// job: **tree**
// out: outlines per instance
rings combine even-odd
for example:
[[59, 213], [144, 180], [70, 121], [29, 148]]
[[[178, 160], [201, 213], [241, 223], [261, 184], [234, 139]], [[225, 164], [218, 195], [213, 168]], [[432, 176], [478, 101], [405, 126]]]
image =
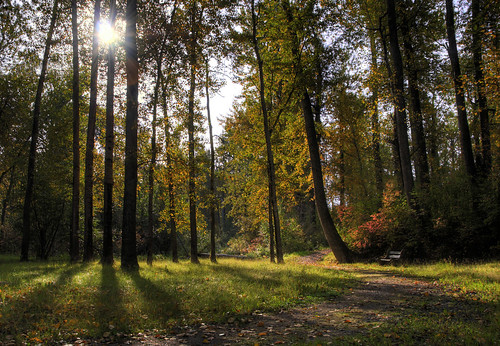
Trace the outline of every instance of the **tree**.
[[92, 48], [92, 58], [90, 88], [90, 101], [87, 132], [85, 159], [85, 179], [84, 202], [84, 249], [83, 260], [87, 262], [92, 260], [94, 255], [93, 242], [93, 188], [95, 135], [97, 104], [97, 86], [99, 58], [98, 33], [98, 29], [100, 18], [100, 0], [95, 0], [94, 11], [94, 28]]
[[215, 232], [216, 234], [215, 213], [215, 207], [216, 209], [215, 200], [216, 197], [215, 192], [215, 152], [213, 135], [211, 118], [210, 109], [209, 79], [209, 63], [207, 59], [206, 64], [206, 71], [205, 90], [206, 96], [207, 118], [209, 129], [210, 151], [210, 172], [209, 185], [210, 195], [209, 199], [210, 229], [210, 256], [211, 262], [215, 263], [217, 262], [216, 255]]
[[29, 250], [31, 231], [31, 217], [34, 183], [36, 157], [39, 132], [39, 122], [42, 96], [47, 70], [48, 63], [54, 30], [57, 18], [59, 0], [54, 0], [49, 28], [47, 36], [40, 75], [39, 77], [37, 90], [33, 108], [33, 119], [27, 173], [27, 180], [23, 211], [23, 226], [21, 250], [21, 261], [28, 261], [29, 257]]
[[79, 70], [78, 25], [77, 0], [72, 0], [72, 28], [73, 50], [73, 82], [72, 86], [73, 94], [72, 98], [73, 106], [73, 179], [72, 202], [72, 207], [71, 226], [69, 243], [70, 253], [70, 258], [71, 262], [76, 262], [79, 258], [79, 232], [80, 214], [79, 210], [80, 206], [80, 113], [80, 103]]
[[484, 176], [490, 175], [492, 163], [491, 150], [490, 130], [488, 108], [483, 71], [482, 44], [484, 15], [481, 12], [481, 0], [471, 0], [472, 15], [471, 19], [472, 25], [472, 46], [475, 86], [476, 90], [478, 111], [480, 119], [481, 153], [481, 169]]
[[137, 52], [137, 31], [136, 27], [137, 19], [137, 0], [127, 0], [126, 17], [126, 33], [125, 40], [127, 85], [126, 137], [125, 156], [125, 175], [123, 207], [122, 245], [121, 256], [121, 267], [126, 270], [134, 270], [138, 269], [136, 242], [136, 215], [137, 193], [137, 150], [138, 104], [139, 66]]
[[[103, 221], [103, 243], [102, 264], [111, 264], [114, 262], [113, 253], [113, 239], [112, 224], [113, 202], [113, 178], [114, 172], [113, 167], [114, 137], [114, 89], [115, 67], [115, 46], [114, 42], [109, 42], [108, 61], [107, 87], [106, 96], [106, 131], [105, 154], [104, 192]], [[116, 0], [110, 0], [110, 24], [112, 29], [114, 29], [117, 14], [116, 7]]]
[[414, 184], [410, 156], [407, 125], [406, 118], [406, 102], [404, 94], [404, 87], [403, 64], [399, 46], [399, 42], [397, 30], [397, 21], [395, 0], [386, 0], [388, 18], [389, 38], [391, 57], [392, 63], [394, 70], [393, 80], [394, 92], [393, 99], [395, 111], [395, 121], [399, 150], [399, 156], [403, 181], [403, 188], [408, 202], [411, 206], [412, 195]]
[[351, 262], [351, 255], [349, 250], [341, 238], [337, 231], [329, 210], [326, 198], [320, 154], [311, 101], [307, 88], [308, 82], [302, 66], [298, 37], [295, 24], [297, 23], [294, 18], [291, 6], [287, 0], [282, 0], [281, 5], [285, 13], [288, 37], [290, 42], [295, 71], [299, 85], [299, 90], [300, 104], [303, 114], [305, 131], [307, 135], [307, 142], [309, 150], [314, 189], [316, 209], [318, 213], [325, 237], [334, 255], [339, 263]]
[[406, 62], [405, 66], [408, 74], [408, 85], [410, 100], [410, 122], [413, 146], [413, 151], [415, 166], [415, 174], [418, 187], [425, 191], [428, 191], [430, 180], [424, 129], [420, 93], [420, 89], [418, 83], [417, 59], [412, 40], [413, 35], [410, 32], [410, 19], [407, 15], [403, 15], [403, 19], [401, 28], [403, 40], [403, 48], [406, 58]]
[[278, 263], [283, 263], [283, 257], [280, 226], [279, 213], [276, 191], [276, 178], [274, 161], [269, 124], [269, 119], [266, 102], [265, 93], [265, 87], [263, 65], [263, 61], [260, 54], [259, 43], [257, 37], [257, 18], [255, 12], [255, 1], [251, 0], [252, 22], [252, 42], [257, 64], [259, 79], [259, 94], [264, 126], [264, 133], [266, 144], [268, 178], [268, 182], [270, 205], [272, 208], [274, 230], [274, 234], [276, 238], [276, 255]]
[[191, 253], [190, 254], [192, 263], [199, 263], [198, 256], [196, 209], [196, 193], [195, 176], [196, 172], [195, 157], [194, 117], [195, 113], [194, 104], [195, 100], [194, 97], [196, 86], [197, 53], [198, 27], [203, 15], [203, 9], [198, 12], [198, 6], [195, 0], [190, 5], [188, 12], [189, 18], [190, 30], [188, 46], [189, 72], [190, 75], [189, 80], [188, 107], [188, 120], [187, 124], [188, 130], [188, 159], [189, 175], [188, 188], [189, 204], [190, 226], [190, 233], [191, 237], [190, 246]]
[[460, 134], [460, 141], [462, 154], [467, 173], [473, 179], [475, 179], [476, 173], [476, 169], [473, 156], [471, 139], [467, 117], [465, 98], [465, 94], [461, 72], [459, 59], [456, 40], [454, 17], [453, 0], [446, 0], [446, 27], [448, 39], [448, 52], [450, 60], [455, 89], [455, 95], [458, 119], [458, 123]]

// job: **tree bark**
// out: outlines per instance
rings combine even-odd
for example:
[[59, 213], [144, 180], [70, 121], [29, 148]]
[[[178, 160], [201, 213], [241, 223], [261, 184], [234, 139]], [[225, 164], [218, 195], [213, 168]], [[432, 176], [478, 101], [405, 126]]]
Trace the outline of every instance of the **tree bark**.
[[154, 176], [156, 165], [157, 148], [156, 145], [156, 134], [157, 112], [157, 108], [161, 78], [161, 72], [163, 56], [164, 43], [162, 45], [157, 63], [157, 73], [153, 99], [153, 114], [152, 125], [151, 148], [151, 158], [148, 175], [148, 221], [147, 244], [147, 264], [152, 266], [153, 260], [153, 247], [154, 225]]
[[394, 90], [393, 99], [395, 110], [396, 127], [398, 140], [401, 169], [403, 181], [403, 189], [409, 205], [412, 205], [412, 194], [414, 185], [409, 147], [407, 123], [406, 116], [406, 103], [404, 95], [404, 87], [403, 66], [402, 59], [399, 47], [399, 43], [397, 31], [397, 19], [395, 7], [395, 0], [386, 0], [388, 18], [389, 38], [391, 58], [394, 69], [393, 82]]
[[84, 202], [84, 249], [83, 260], [87, 262], [92, 260], [94, 255], [93, 242], [93, 184], [94, 162], [95, 131], [96, 121], [97, 99], [97, 90], [98, 68], [99, 59], [98, 50], [98, 27], [100, 19], [100, 0], [96, 0], [94, 10], [94, 26], [92, 50], [92, 60], [90, 86], [90, 101], [86, 144], [85, 163], [85, 179]]
[[252, 18], [252, 41], [258, 67], [259, 75], [259, 92], [261, 108], [263, 116], [264, 129], [264, 133], [266, 144], [267, 163], [268, 179], [269, 197], [271, 201], [274, 223], [274, 232], [276, 243], [276, 257], [277, 263], [284, 263], [283, 256], [281, 235], [278, 204], [277, 200], [276, 185], [276, 178], [273, 153], [271, 139], [271, 135], [269, 127], [269, 118], [265, 96], [265, 87], [263, 67], [263, 61], [260, 54], [257, 37], [257, 22], [254, 5], [254, 0], [251, 1]]
[[207, 110], [207, 117], [209, 129], [210, 149], [210, 180], [209, 184], [210, 194], [209, 204], [210, 224], [210, 259], [212, 263], [217, 263], [216, 254], [216, 239], [215, 235], [216, 231], [215, 216], [216, 199], [215, 186], [215, 154], [213, 133], [210, 110], [209, 80], [209, 64], [207, 58], [206, 67], [206, 81], [205, 86]]
[[70, 261], [74, 263], [79, 260], [79, 246], [80, 192], [80, 117], [79, 113], [80, 109], [79, 71], [79, 58], [78, 35], [78, 27], [77, 0], [72, 0], [72, 28], [73, 50], [73, 78], [72, 82], [73, 122], [73, 140], [72, 144], [73, 158], [73, 171], [72, 194], [72, 210], [70, 234], [69, 244], [70, 252]]
[[196, 16], [196, 3], [194, 3], [191, 8], [191, 27], [189, 60], [190, 68], [190, 86], [188, 100], [188, 169], [189, 171], [188, 186], [190, 224], [190, 233], [191, 239], [190, 243], [191, 257], [191, 263], [199, 263], [197, 245], [197, 231], [196, 208], [195, 164], [194, 135], [194, 96], [196, 85], [196, 74], [195, 76], [197, 58], [196, 47], [197, 43]]
[[137, 259], [136, 244], [136, 214], [137, 192], [137, 142], [138, 120], [138, 90], [139, 78], [138, 73], [137, 40], [137, 32], [136, 28], [137, 18], [137, 0], [127, 0], [126, 19], [126, 35], [125, 40], [127, 83], [127, 104], [126, 119], [125, 170], [123, 212], [122, 244], [121, 257], [121, 267], [126, 270], [135, 270], [139, 267]]
[[474, 181], [476, 174], [476, 169], [473, 155], [471, 139], [467, 118], [464, 89], [461, 73], [458, 53], [456, 41], [455, 30], [454, 15], [453, 0], [446, 0], [446, 26], [449, 46], [448, 51], [452, 69], [452, 74], [455, 87], [455, 94], [457, 110], [461, 149], [467, 173]]
[[291, 41], [291, 49], [294, 62], [295, 72], [301, 87], [301, 107], [303, 112], [305, 129], [310, 157], [314, 188], [315, 203], [325, 237], [334, 255], [339, 263], [344, 263], [351, 262], [351, 253], [341, 238], [337, 231], [329, 210], [325, 192], [317, 133], [315, 127], [314, 115], [310, 98], [306, 87], [307, 83], [301, 63], [297, 34], [293, 26], [294, 19], [288, 0], [283, 0], [281, 4], [286, 16], [288, 36]]
[[481, 0], [472, 0], [471, 4], [472, 12], [472, 47], [475, 83], [479, 116], [480, 120], [481, 148], [481, 171], [484, 176], [488, 176], [491, 171], [492, 160], [491, 153], [490, 127], [484, 76], [483, 75], [483, 63], [481, 43], [482, 43], [482, 26], [484, 17], [481, 12]]
[[[393, 155], [393, 161], [394, 173], [399, 189], [403, 191], [403, 179], [401, 167], [401, 162], [399, 148], [399, 144], [397, 132], [396, 116], [395, 109], [392, 116], [393, 130], [393, 139], [391, 142], [392, 151]], [[379, 31], [383, 48], [384, 57], [384, 61], [388, 75], [389, 79], [389, 84], [391, 93], [394, 94], [394, 82], [392, 76], [393, 75], [391, 66], [389, 61], [387, 45], [386, 38], [383, 31], [382, 20], [383, 17], [379, 17]]]
[[268, 215], [269, 235], [269, 239], [270, 245], [269, 243], [270, 249], [270, 262], [273, 263], [275, 262], [275, 246], [274, 231], [273, 214], [273, 210], [271, 198], [268, 198]]
[[72, 88], [73, 126], [73, 140], [72, 144], [73, 162], [72, 191], [72, 200], [71, 219], [69, 241], [69, 247], [70, 261], [73, 263], [79, 260], [79, 223], [80, 213], [79, 209], [80, 205], [80, 148], [79, 144], [80, 138], [80, 120], [79, 109], [80, 101], [79, 80], [78, 25], [77, 0], [71, 0], [72, 12], [72, 20], [73, 70]]
[[[375, 171], [375, 181], [379, 203], [381, 206], [384, 187], [383, 182], [383, 168], [380, 150], [380, 130], [378, 106], [378, 100], [379, 96], [378, 91], [378, 87], [373, 81], [370, 85], [371, 93], [371, 118], [370, 116], [372, 132], [371, 145]], [[376, 47], [374, 35], [371, 31], [370, 34], [371, 62], [371, 68], [374, 72], [378, 69]]]
[[413, 143], [416, 180], [420, 189], [427, 192], [430, 182], [429, 167], [427, 155], [427, 151], [421, 106], [420, 95], [418, 84], [418, 72], [416, 68], [417, 64], [409, 27], [408, 21], [405, 16], [401, 28], [403, 39], [403, 45], [406, 58], [406, 67], [408, 74], [408, 86], [409, 90], [411, 111], [410, 112], [410, 124]]
[[[115, 66], [115, 44], [112, 42], [109, 47], [108, 56], [107, 94], [106, 97], [106, 127], [105, 150], [104, 196], [103, 219], [103, 245], [102, 264], [113, 264], [114, 260], [113, 251], [113, 239], [112, 224], [113, 202], [114, 170], [113, 165], [114, 141], [114, 88]], [[110, 0], [110, 23], [113, 29], [114, 29], [117, 14], [116, 9], [116, 0]]]
[[59, 0], [54, 0], [49, 28], [47, 36], [42, 64], [34, 105], [30, 147], [28, 161], [27, 176], [27, 180], [23, 210], [23, 218], [21, 252], [21, 261], [29, 261], [29, 249], [31, 233], [31, 216], [33, 195], [36, 158], [36, 154], [39, 132], [39, 122], [43, 89], [45, 81], [53, 34], [57, 17]]
[[310, 98], [306, 90], [302, 96], [301, 105], [304, 117], [305, 126], [313, 176], [315, 199], [316, 206], [325, 237], [334, 255], [339, 263], [347, 263], [352, 261], [350, 252], [346, 245], [341, 238], [336, 229], [328, 207], [324, 186], [319, 147], [317, 140], [313, 113]]

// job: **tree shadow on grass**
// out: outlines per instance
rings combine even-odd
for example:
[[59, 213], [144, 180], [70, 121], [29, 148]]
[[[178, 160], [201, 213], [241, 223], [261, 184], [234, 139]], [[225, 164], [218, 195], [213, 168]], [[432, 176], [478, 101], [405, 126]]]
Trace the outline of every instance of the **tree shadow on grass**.
[[141, 324], [147, 328], [170, 328], [174, 322], [174, 320], [178, 320], [182, 313], [179, 304], [179, 296], [159, 286], [149, 279], [141, 276], [140, 271], [130, 271], [125, 273], [132, 279], [135, 286], [142, 296], [142, 306], [138, 307], [136, 314], [140, 314], [137, 318], [142, 319]]
[[101, 272], [101, 284], [95, 298], [95, 305], [96, 309], [94, 318], [96, 323], [96, 328], [94, 332], [95, 336], [102, 336], [107, 333], [112, 334], [116, 332], [128, 332], [132, 323], [130, 312], [124, 307], [123, 296], [123, 288], [121, 288], [116, 275], [116, 269], [111, 265], [103, 265]]
[[[20, 288], [11, 296], [5, 298], [0, 310], [2, 317], [0, 328], [0, 341], [5, 341], [8, 336], [10, 341], [21, 343], [28, 341], [39, 343], [43, 341], [52, 340], [59, 335], [60, 329], [68, 318], [65, 314], [67, 306], [67, 303], [64, 298], [66, 294], [65, 287], [71, 281], [73, 277], [87, 268], [87, 264], [77, 264], [51, 270], [40, 270], [38, 274], [34, 273], [27, 275], [20, 275], [28, 286]], [[38, 282], [33, 285], [29, 285], [29, 277], [34, 276], [48, 275], [48, 273], [59, 269], [61, 272], [55, 280], [46, 282]]]

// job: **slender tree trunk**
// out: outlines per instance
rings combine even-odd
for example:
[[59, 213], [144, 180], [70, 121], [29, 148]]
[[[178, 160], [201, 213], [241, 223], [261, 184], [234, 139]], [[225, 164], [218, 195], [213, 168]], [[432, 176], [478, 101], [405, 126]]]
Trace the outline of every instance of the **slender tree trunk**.
[[128, 270], [135, 270], [139, 267], [137, 259], [136, 244], [136, 213], [137, 191], [137, 141], [138, 119], [138, 84], [139, 84], [137, 48], [137, 32], [136, 28], [137, 18], [137, 0], [127, 0], [126, 19], [126, 34], [125, 41], [127, 81], [127, 100], [126, 123], [125, 165], [123, 213], [122, 243], [121, 258], [121, 268]]
[[45, 80], [52, 41], [53, 34], [57, 17], [59, 0], [54, 0], [49, 28], [46, 41], [44, 54], [42, 62], [42, 66], [38, 83], [33, 112], [33, 121], [32, 125], [30, 149], [29, 153], [27, 173], [27, 180], [23, 212], [23, 217], [21, 253], [20, 261], [28, 261], [29, 257], [29, 249], [31, 233], [31, 216], [34, 185], [34, 181], [36, 157], [36, 151], [38, 142], [39, 130], [39, 123], [42, 95]]
[[98, 27], [100, 19], [100, 0], [96, 0], [94, 10], [94, 28], [92, 50], [91, 81], [90, 79], [90, 101], [87, 134], [85, 160], [85, 179], [84, 202], [84, 249], [83, 260], [87, 262], [92, 260], [94, 255], [93, 244], [93, 184], [94, 162], [95, 131], [96, 121], [97, 99], [97, 90], [98, 68], [99, 59], [98, 50]]
[[468, 175], [474, 180], [476, 175], [476, 169], [473, 154], [470, 134], [466, 110], [464, 88], [462, 79], [456, 41], [454, 17], [453, 0], [446, 0], [446, 24], [449, 47], [448, 46], [448, 51], [451, 64], [455, 88], [455, 93], [458, 119], [458, 123], [460, 134], [460, 141], [462, 154]]
[[252, 10], [252, 42], [258, 66], [259, 76], [259, 89], [261, 108], [263, 116], [264, 130], [266, 145], [269, 194], [271, 199], [274, 221], [274, 231], [276, 242], [276, 253], [277, 263], [284, 263], [283, 256], [278, 203], [276, 189], [276, 178], [270, 131], [269, 126], [269, 119], [265, 97], [265, 87], [263, 67], [263, 61], [260, 54], [257, 37], [257, 21], [254, 6], [254, 0], [251, 1]]
[[396, 124], [397, 133], [399, 148], [399, 152], [403, 182], [403, 189], [410, 206], [412, 203], [412, 193], [414, 185], [409, 147], [407, 123], [406, 116], [406, 103], [404, 95], [404, 87], [403, 66], [402, 59], [399, 47], [399, 43], [397, 31], [397, 20], [395, 6], [395, 0], [386, 0], [388, 17], [389, 39], [392, 63], [394, 68], [393, 82], [394, 88], [393, 100], [395, 108]]
[[483, 75], [483, 63], [481, 43], [482, 43], [482, 27], [484, 15], [481, 14], [481, 0], [472, 0], [471, 6], [472, 8], [472, 46], [475, 84], [476, 84], [477, 103], [479, 108], [479, 113], [481, 133], [481, 161], [482, 165], [481, 169], [484, 176], [488, 176], [491, 171], [492, 160], [491, 155], [491, 148], [490, 131], [488, 110], [484, 76]]
[[408, 21], [405, 16], [401, 27], [403, 38], [403, 45], [406, 58], [406, 67], [408, 74], [408, 85], [410, 97], [410, 104], [411, 108], [410, 115], [410, 124], [413, 143], [416, 180], [419, 186], [423, 191], [427, 191], [430, 183], [429, 167], [427, 155], [427, 148], [425, 140], [425, 136], [421, 106], [420, 95], [418, 84], [418, 73], [416, 68], [417, 64], [413, 47]]
[[152, 125], [151, 148], [151, 158], [149, 170], [148, 189], [148, 223], [147, 246], [147, 264], [152, 266], [153, 260], [153, 246], [154, 224], [154, 176], [156, 164], [156, 154], [157, 156], [156, 140], [157, 107], [161, 80], [161, 71], [163, 56], [163, 44], [157, 62], [157, 75], [153, 99], [153, 114]]
[[72, 88], [73, 93], [72, 97], [73, 107], [73, 141], [72, 145], [73, 155], [73, 171], [72, 194], [72, 210], [70, 234], [69, 244], [70, 252], [70, 262], [76, 262], [79, 258], [79, 246], [80, 196], [80, 117], [79, 113], [80, 109], [79, 72], [78, 22], [77, 7], [77, 0], [72, 0], [72, 27], [73, 49], [73, 75]]
[[[103, 231], [103, 245], [102, 264], [113, 264], [114, 260], [113, 251], [113, 234], [112, 229], [113, 197], [114, 173], [113, 165], [114, 143], [114, 88], [115, 66], [115, 44], [111, 43], [109, 48], [108, 57], [107, 91], [106, 100], [106, 127], [105, 150], [104, 196], [103, 219], [104, 228]], [[110, 23], [113, 29], [114, 29], [117, 12], [116, 11], [116, 0], [110, 0]]]
[[196, 85], [196, 74], [197, 55], [196, 50], [197, 40], [196, 17], [196, 3], [194, 3], [191, 8], [191, 30], [189, 59], [190, 67], [190, 86], [188, 100], [188, 165], [189, 173], [188, 190], [189, 202], [190, 224], [190, 237], [191, 235], [190, 249], [191, 263], [199, 263], [197, 244], [197, 231], [196, 208], [196, 191], [195, 176], [196, 172], [195, 161], [194, 116], [194, 96]]
[[[391, 118], [393, 125], [393, 141], [392, 139], [391, 144], [393, 155], [393, 160], [394, 174], [400, 190], [403, 190], [403, 179], [401, 165], [398, 136], [397, 132], [396, 115], [395, 109]], [[389, 61], [387, 45], [385, 36], [383, 31], [382, 22], [383, 17], [379, 17], [379, 31], [383, 48], [384, 58], [384, 62], [388, 73], [390, 89], [392, 94], [395, 94], [394, 88], [394, 82], [392, 76], [393, 75], [391, 66]]]
[[210, 256], [211, 262], [215, 263], [217, 262], [216, 255], [216, 239], [215, 235], [216, 231], [215, 216], [216, 199], [215, 186], [215, 154], [213, 132], [210, 111], [209, 79], [209, 64], [207, 58], [206, 67], [206, 81], [205, 86], [207, 110], [207, 117], [209, 129], [210, 147], [210, 180], [209, 184], [210, 194], [210, 206], [209, 204], [210, 212]]
[[[382, 197], [384, 188], [383, 183], [383, 168], [380, 150], [380, 130], [378, 106], [378, 87], [373, 81], [370, 85], [371, 91], [371, 122], [372, 134], [371, 143], [375, 172], [375, 181], [380, 205], [382, 202]], [[376, 45], [374, 35], [371, 31], [370, 34], [371, 62], [371, 69], [374, 71], [378, 70], [377, 61]]]
[[274, 233], [273, 212], [272, 199], [268, 196], [268, 220], [269, 230], [270, 250], [270, 262], [274, 263], [275, 261], [275, 246]]
[[346, 263], [351, 261], [350, 252], [346, 245], [341, 238], [336, 229], [327, 204], [322, 171], [320, 154], [314, 122], [314, 117], [308, 92], [304, 91], [301, 103], [304, 118], [313, 176], [316, 207], [326, 239], [334, 255], [339, 263]]
[[291, 43], [292, 54], [294, 59], [295, 71], [301, 84], [301, 107], [303, 112], [305, 128], [310, 157], [313, 180], [316, 209], [318, 213], [321, 225], [326, 239], [334, 255], [339, 263], [351, 262], [351, 255], [349, 250], [341, 238], [337, 231], [329, 210], [325, 192], [321, 162], [320, 153], [311, 101], [305, 85], [307, 85], [303, 69], [301, 64], [297, 34], [294, 30], [293, 25], [294, 19], [288, 0], [283, 0], [281, 4], [286, 16], [287, 21], [286, 25]]
[[168, 122], [166, 107], [164, 114], [166, 121], [166, 152], [168, 184], [169, 204], [169, 223], [171, 239], [172, 259], [174, 263], [178, 263], [178, 246], [177, 242], [176, 221], [176, 214], [175, 197], [173, 179], [173, 170], [174, 170], [172, 157], [171, 153], [172, 149], [172, 146], [170, 138], [170, 130]]

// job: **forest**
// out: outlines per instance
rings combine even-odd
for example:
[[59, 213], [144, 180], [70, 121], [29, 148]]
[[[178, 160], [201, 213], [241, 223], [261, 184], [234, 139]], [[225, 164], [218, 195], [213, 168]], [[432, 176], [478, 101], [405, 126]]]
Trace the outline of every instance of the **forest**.
[[[123, 269], [137, 269], [139, 256], [150, 264], [158, 258], [187, 259], [196, 264], [203, 255], [216, 262], [218, 254], [245, 255], [282, 263], [286, 254], [330, 247], [338, 264], [377, 259], [390, 249], [403, 250], [406, 260], [493, 259], [500, 255], [500, 87], [499, 28], [500, 2], [492, 0], [336, 0], [147, 0], [2, 0], [0, 8], [0, 191], [1, 206], [0, 253], [19, 255], [21, 260], [63, 258], [72, 263], [96, 261], [113, 264], [118, 258]], [[224, 109], [224, 117], [211, 116], [215, 107]], [[235, 92], [221, 102], [222, 90]]]

